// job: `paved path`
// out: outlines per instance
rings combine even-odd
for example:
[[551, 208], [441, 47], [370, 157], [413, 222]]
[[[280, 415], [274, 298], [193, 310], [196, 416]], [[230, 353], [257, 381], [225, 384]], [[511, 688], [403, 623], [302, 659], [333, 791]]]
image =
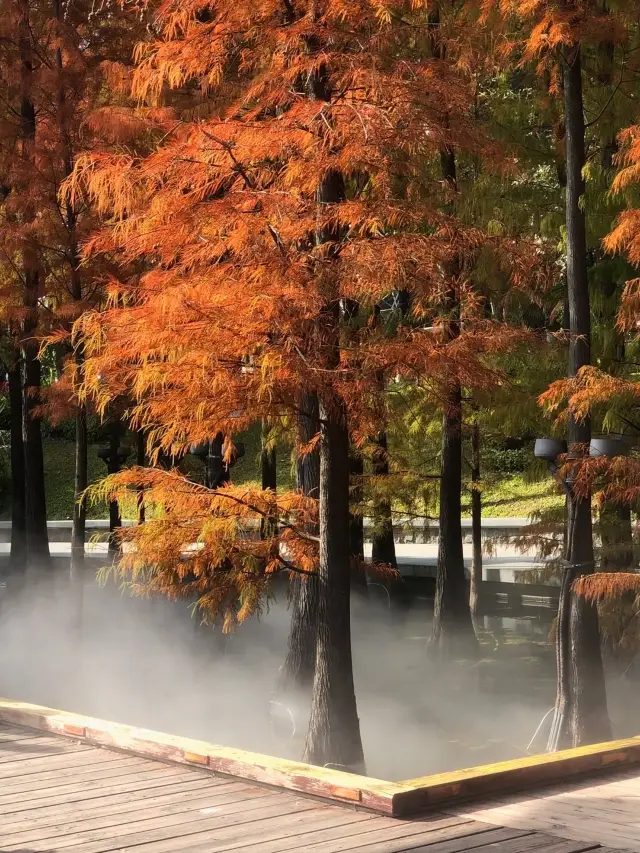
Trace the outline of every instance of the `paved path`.
[[0, 725], [0, 852], [9, 853], [209, 853], [238, 850], [244, 853], [348, 853], [355, 850], [359, 853], [462, 853], [473, 850], [479, 853], [583, 853], [587, 851], [612, 852], [598, 845], [608, 826], [608, 820], [591, 821], [588, 840], [573, 841], [532, 830], [500, 826], [459, 815], [436, 814], [413, 820], [393, 820], [213, 775], [199, 770], [142, 759], [14, 727]]

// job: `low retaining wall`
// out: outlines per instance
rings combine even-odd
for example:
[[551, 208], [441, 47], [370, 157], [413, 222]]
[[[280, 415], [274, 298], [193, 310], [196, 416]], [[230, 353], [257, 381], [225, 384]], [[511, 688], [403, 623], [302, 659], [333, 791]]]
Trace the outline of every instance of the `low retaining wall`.
[[[394, 537], [397, 544], [410, 543], [421, 544], [437, 542], [439, 529], [438, 521], [430, 520], [426, 523], [422, 520], [399, 520], [394, 524]], [[482, 518], [482, 535], [484, 540], [497, 539], [507, 536], [516, 536], [531, 522], [526, 518]], [[72, 525], [71, 520], [53, 520], [48, 522], [49, 542], [70, 542]], [[107, 536], [109, 529], [109, 520], [87, 520], [86, 535], [88, 541], [95, 536]], [[0, 542], [10, 542], [12, 524], [8, 521], [0, 521]], [[462, 522], [463, 539], [466, 543], [471, 543], [471, 518], [464, 518]], [[364, 520], [365, 538], [369, 539], [369, 532], [373, 523], [368, 519]], [[126, 526], [134, 523], [126, 520], [122, 523]]]
[[398, 817], [420, 813], [434, 807], [442, 808], [448, 803], [504, 792], [510, 793], [557, 782], [561, 779], [640, 763], [640, 737], [595, 745], [397, 782], [390, 782], [323, 768], [110, 722], [22, 702], [0, 699], [0, 721], [68, 737], [101, 747], [122, 750], [143, 757], [182, 764], [209, 770], [214, 773], [316, 796], [332, 802], [352, 805], [381, 814]]

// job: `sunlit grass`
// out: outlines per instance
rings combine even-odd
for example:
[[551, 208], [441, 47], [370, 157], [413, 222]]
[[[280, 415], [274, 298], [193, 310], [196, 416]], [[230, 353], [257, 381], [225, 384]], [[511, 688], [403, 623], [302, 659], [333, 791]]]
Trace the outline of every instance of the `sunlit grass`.
[[[483, 517], [527, 517], [533, 513], [562, 505], [563, 500], [551, 478], [529, 483], [521, 474], [503, 475], [494, 474], [483, 490]], [[74, 442], [48, 439], [44, 441], [47, 507], [50, 519], [68, 519], [72, 518], [74, 487]], [[232, 478], [235, 483], [251, 485], [260, 485], [259, 455], [260, 451], [260, 434], [258, 428], [244, 435], [245, 455], [232, 470]], [[290, 488], [294, 480], [290, 449], [279, 449], [277, 456], [277, 471], [278, 483], [285, 488]], [[96, 455], [102, 445], [92, 445], [89, 449], [89, 481], [94, 482], [106, 474], [105, 464]], [[109, 509], [102, 501], [88, 506], [88, 518], [107, 518]], [[463, 497], [463, 509], [466, 516], [470, 515], [470, 497], [468, 491]], [[123, 507], [123, 517], [135, 516], [135, 500], [130, 507]], [[1, 518], [9, 518], [9, 507], [6, 501], [0, 513]], [[200, 463], [191, 459], [188, 466], [196, 471]]]

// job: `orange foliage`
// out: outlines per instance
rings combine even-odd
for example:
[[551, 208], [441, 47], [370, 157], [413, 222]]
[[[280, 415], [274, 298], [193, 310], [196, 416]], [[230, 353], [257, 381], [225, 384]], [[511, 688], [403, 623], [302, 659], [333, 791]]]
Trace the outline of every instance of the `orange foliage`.
[[[541, 259], [537, 248], [463, 226], [448, 210], [452, 190], [440, 180], [439, 153], [447, 148], [500, 159], [473, 119], [471, 93], [453, 66], [430, 57], [426, 0], [401, 0], [392, 5], [368, 0], [253, 0], [249, 3], [166, 0], [157, 11], [158, 40], [139, 47], [132, 89], [141, 106], [125, 124], [128, 136], [143, 126], [157, 144], [115, 148], [108, 134], [101, 149], [81, 156], [64, 192], [69, 201], [86, 198], [109, 223], [86, 244], [86, 257], [110, 253], [143, 271], [112, 286], [109, 310], [84, 314], [74, 329], [87, 348], [83, 394], [103, 410], [114, 397], [130, 397], [132, 424], [148, 428], [151, 443], [172, 453], [220, 432], [231, 437], [261, 417], [289, 422], [303, 393], [316, 393], [326, 409], [345, 410], [352, 439], [361, 445], [387, 421], [383, 376], [389, 381], [420, 383], [439, 401], [449, 382], [488, 389], [503, 381], [493, 358], [527, 336], [527, 332], [485, 319], [471, 280], [480, 255], [491, 252], [516, 288], [526, 288], [537, 277]], [[152, 588], [177, 591], [186, 541], [199, 541], [202, 550], [187, 560], [203, 610], [232, 613], [221, 577], [235, 576], [234, 594], [251, 575], [245, 616], [257, 606], [257, 589], [269, 575], [254, 568], [270, 554], [269, 544], [243, 541], [237, 519], [242, 507], [272, 501], [263, 511], [298, 519], [300, 495], [267, 496], [234, 490], [211, 494], [177, 476], [133, 471], [108, 482], [118, 492], [142, 483], [164, 514], [141, 530], [127, 533], [136, 549], [124, 555], [122, 568], [129, 573], [153, 564]], [[413, 320], [392, 333], [374, 318], [377, 303], [395, 289], [410, 293]], [[305, 523], [292, 521], [280, 539], [294, 569], [314, 564], [317, 553], [303, 534]], [[461, 335], [451, 340], [442, 307], [453, 288], [461, 307]], [[329, 181], [340, 183], [340, 201], [322, 202], [318, 190]], [[345, 308], [348, 299], [358, 304], [355, 319]], [[323, 97], [311, 89], [321, 79]]]
[[629, 573], [605, 572], [582, 576], [574, 582], [573, 589], [577, 594], [593, 602], [597, 602], [619, 598], [629, 593], [640, 593], [640, 575]]

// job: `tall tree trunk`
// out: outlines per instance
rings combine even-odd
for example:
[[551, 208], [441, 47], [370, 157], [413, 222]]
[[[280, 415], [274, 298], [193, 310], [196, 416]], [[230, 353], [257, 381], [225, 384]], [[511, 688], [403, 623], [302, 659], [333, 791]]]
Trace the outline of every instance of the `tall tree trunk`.
[[[38, 357], [38, 345], [34, 338], [37, 324], [32, 315], [23, 323], [23, 376], [22, 425], [25, 477], [26, 532], [28, 561], [31, 567], [45, 568], [50, 565], [50, 555], [48, 538], [43, 449], [41, 433], [41, 419], [35, 415], [35, 408], [40, 404], [41, 367]], [[25, 294], [25, 306], [35, 313], [37, 302], [37, 288], [38, 274], [28, 273]]]
[[473, 618], [477, 623], [479, 608], [479, 601], [483, 575], [482, 544], [482, 501], [479, 486], [481, 472], [480, 467], [480, 430], [477, 418], [474, 418], [471, 436], [472, 453], [471, 474], [472, 550], [472, 560], [470, 594], [470, 607]]
[[[397, 569], [392, 513], [390, 499], [383, 497], [374, 501], [374, 524], [372, 538], [372, 562], [387, 564]], [[385, 432], [381, 432], [376, 438], [374, 450], [372, 456], [372, 473], [374, 477], [382, 478], [389, 475], [387, 436]]]
[[[372, 559], [373, 564], [385, 564], [398, 571], [395, 547], [392, 510], [390, 501], [386, 496], [374, 498], [373, 505]], [[389, 467], [387, 437], [386, 432], [380, 432], [375, 440], [372, 456], [372, 473], [374, 478], [386, 478], [389, 474]], [[399, 577], [395, 580], [387, 580], [384, 585], [387, 591], [390, 604], [400, 591], [402, 586], [402, 581]]]
[[84, 567], [86, 528], [86, 499], [84, 495], [88, 485], [88, 435], [86, 406], [80, 405], [76, 408], [75, 425], [75, 467], [74, 504], [72, 528], [71, 559], [71, 579], [82, 576]]
[[[146, 441], [146, 436], [143, 429], [139, 429], [136, 434], [136, 465], [141, 468], [146, 466], [147, 462]], [[144, 489], [139, 487], [137, 498], [137, 524], [145, 524], [146, 516], [144, 494]]]
[[222, 433], [218, 433], [209, 443], [209, 450], [205, 462], [205, 485], [211, 489], [215, 489], [229, 482], [230, 479], [228, 466], [224, 463], [224, 437]]
[[[286, 659], [281, 670], [277, 694], [295, 693], [306, 694], [312, 686], [315, 670], [319, 589], [319, 580], [317, 574], [307, 577], [297, 576], [293, 581], [291, 626], [288, 639]], [[318, 501], [320, 482], [320, 458], [318, 448], [298, 459], [296, 467], [297, 488], [306, 496]], [[298, 440], [301, 445], [307, 445], [319, 431], [319, 404], [316, 394], [308, 394], [303, 397], [300, 408], [301, 412], [298, 419]], [[308, 532], [315, 536], [319, 534], [315, 525]]]
[[[23, 304], [25, 311], [22, 332], [22, 425], [24, 455], [27, 559], [30, 567], [41, 569], [50, 567], [50, 557], [47, 526], [44, 467], [40, 417], [35, 416], [35, 410], [40, 403], [41, 367], [38, 357], [39, 345], [36, 336], [38, 324], [38, 303], [40, 283], [39, 264], [35, 247], [27, 237], [22, 252]], [[22, 150], [23, 160], [32, 163], [35, 155], [36, 116], [31, 94], [34, 74], [28, 4], [23, 3], [19, 26], [19, 42], [21, 65], [21, 98], [20, 115]], [[26, 208], [23, 219], [27, 222], [35, 218], [34, 211]]]
[[10, 445], [12, 492], [10, 564], [12, 576], [17, 580], [23, 577], [27, 566], [26, 512], [25, 499], [25, 463], [22, 428], [22, 401], [20, 353], [16, 350], [8, 372], [8, 377], [10, 408]]
[[[85, 492], [88, 486], [88, 433], [86, 405], [78, 399], [75, 420], [75, 473], [70, 575], [72, 594], [76, 601], [76, 621], [80, 629], [82, 622], [84, 573], [85, 563], [86, 516], [87, 512]], [[75, 238], [75, 213], [68, 207], [67, 214], [68, 230], [74, 235], [70, 251], [72, 296], [77, 305], [82, 301], [82, 291], [79, 270], [79, 260]], [[84, 343], [79, 342], [74, 352], [77, 382], [82, 382], [84, 371]]]
[[[594, 567], [591, 508], [591, 498], [578, 498], [572, 489], [568, 501], [569, 518], [567, 560], [570, 566], [565, 570], [560, 597], [556, 644], [558, 678], [556, 706], [548, 747], [550, 751], [569, 746], [579, 746], [609, 739], [611, 734], [601, 653], [598, 620], [596, 606], [572, 594], [572, 582], [581, 575], [592, 572]], [[566, 210], [567, 245], [567, 277], [570, 327], [569, 360], [569, 376], [575, 376], [582, 366], [590, 364], [590, 307], [587, 270], [587, 253], [585, 215], [582, 205], [584, 190], [583, 171], [585, 163], [585, 132], [580, 47], [575, 45], [565, 58], [563, 68], [567, 169]], [[592, 433], [589, 419], [579, 422], [572, 418], [569, 422], [569, 441], [574, 450], [589, 443]]]
[[[362, 770], [364, 762], [353, 677], [350, 618], [349, 477], [349, 435], [346, 408], [338, 396], [331, 391], [326, 398], [319, 398], [320, 437], [319, 540], [319, 594], [316, 659], [309, 728], [304, 753], [307, 762], [323, 765], [331, 764]], [[325, 306], [316, 323], [316, 331], [324, 340], [327, 354], [325, 366], [332, 371], [340, 366], [341, 293], [328, 270], [323, 269]], [[330, 171], [323, 177], [317, 192], [318, 212], [325, 205], [339, 204], [347, 199], [344, 176], [339, 171]], [[330, 78], [325, 67], [319, 67], [307, 82], [310, 99], [329, 103], [332, 97]], [[342, 235], [338, 226], [317, 230], [315, 241], [318, 246], [339, 241]], [[332, 262], [333, 250], [330, 246], [323, 259], [323, 268]]]
[[[109, 446], [108, 473], [113, 474], [117, 473], [120, 469], [120, 459], [119, 454], [120, 446], [121, 424], [119, 416], [114, 415], [112, 419], [110, 431]], [[108, 550], [112, 553], [117, 551], [118, 547], [116, 529], [122, 526], [122, 522], [118, 500], [112, 500], [109, 504], [109, 539]]]
[[349, 437], [344, 409], [340, 401], [333, 399], [328, 402], [320, 401], [321, 434], [320, 449], [320, 533], [318, 631], [316, 664], [310, 722], [303, 759], [311, 764], [336, 766], [364, 773], [364, 760], [354, 686], [351, 648], [349, 546]]
[[75, 443], [75, 472], [71, 551], [70, 576], [71, 593], [73, 601], [74, 620], [78, 634], [82, 629], [85, 559], [86, 519], [86, 499], [84, 493], [88, 485], [88, 439], [86, 407], [80, 404], [76, 410], [75, 424], [76, 428]]
[[[477, 653], [477, 641], [473, 626], [464, 563], [461, 515], [462, 471], [462, 394], [458, 377], [451, 375], [448, 379], [443, 401], [438, 554], [431, 650], [440, 655], [458, 654], [473, 655]], [[445, 341], [451, 342], [460, 335], [460, 307], [456, 280], [459, 273], [459, 263], [453, 259], [447, 272], [450, 282], [443, 303], [444, 322], [443, 326]], [[452, 147], [446, 146], [440, 149], [440, 172], [453, 200], [457, 193], [456, 155]], [[443, 62], [446, 58], [446, 46], [440, 36], [440, 14], [437, 3], [429, 14], [429, 33], [433, 56]]]
[[[477, 653], [477, 644], [470, 607], [464, 563], [461, 512], [462, 474], [462, 391], [457, 377], [451, 376], [446, 387], [443, 405], [441, 467], [439, 502], [439, 530], [436, 587], [431, 647], [439, 655], [473, 655]], [[444, 324], [444, 335], [449, 343], [460, 335], [460, 307], [455, 281], [457, 270], [453, 264], [450, 270], [451, 284], [445, 298], [444, 310], [447, 318]], [[457, 181], [455, 152], [451, 149], [441, 150], [441, 172], [446, 183], [455, 191]]]
[[[277, 486], [276, 447], [270, 444], [269, 428], [267, 424], [263, 421], [261, 433], [261, 486], [263, 490], [270, 490], [276, 492]], [[261, 518], [261, 539], [269, 539], [275, 535], [277, 531], [277, 518]]]
[[[358, 512], [350, 512], [349, 532], [351, 563], [351, 582], [352, 592], [365, 598], [368, 594], [367, 578], [364, 569], [364, 527], [362, 514]], [[363, 488], [362, 483], [364, 472], [364, 467], [362, 454], [352, 448], [349, 458], [350, 486], [350, 494], [351, 504], [361, 507], [363, 496]]]
[[442, 449], [440, 491], [439, 529], [436, 587], [431, 647], [436, 654], [447, 656], [460, 654], [467, 656], [477, 653], [477, 642], [472, 622], [464, 563], [461, 520], [462, 460], [462, 430], [461, 393], [459, 384], [455, 383], [448, 392], [442, 422]]
[[[85, 560], [86, 516], [86, 501], [84, 493], [88, 485], [88, 439], [86, 406], [79, 401], [76, 412], [74, 509], [72, 529], [70, 580], [73, 596], [76, 600], [76, 620], [81, 627], [83, 603], [83, 583]], [[68, 199], [63, 206], [68, 243], [66, 257], [69, 267], [70, 294], [79, 312], [83, 296], [77, 233], [77, 215], [74, 207]], [[58, 98], [57, 122], [63, 159], [64, 178], [68, 178], [73, 170], [73, 158], [66, 117], [66, 95], [63, 75], [64, 71], [62, 50], [59, 45], [56, 49], [57, 88]], [[74, 351], [77, 384], [82, 382], [84, 370], [84, 343], [80, 341]], [[62, 23], [62, 12], [60, 0], [52, 0], [52, 14], [57, 27]]]

